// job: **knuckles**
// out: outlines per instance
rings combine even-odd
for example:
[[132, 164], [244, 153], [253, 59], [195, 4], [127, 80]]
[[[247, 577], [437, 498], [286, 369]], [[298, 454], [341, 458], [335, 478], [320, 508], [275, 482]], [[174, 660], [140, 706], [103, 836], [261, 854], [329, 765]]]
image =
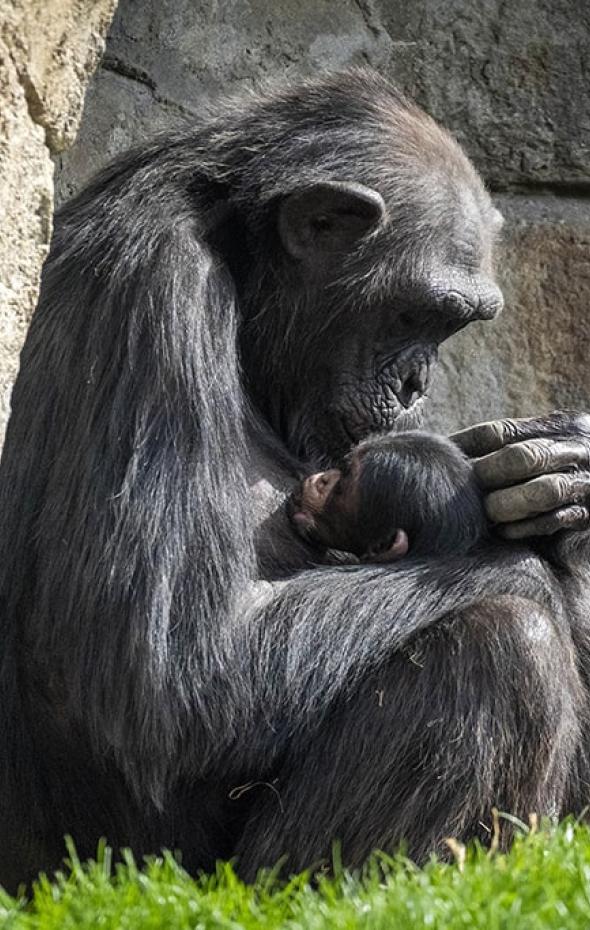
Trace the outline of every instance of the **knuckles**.
[[587, 506], [579, 505], [576, 505], [556, 511], [554, 516], [560, 528], [584, 527], [590, 525], [590, 510]]
[[586, 441], [590, 449], [590, 414], [574, 411], [555, 411], [542, 417], [520, 418], [505, 418], [479, 423], [453, 434], [451, 438], [470, 456], [482, 456], [500, 450], [513, 444], [536, 439], [570, 440], [575, 439]]
[[474, 462], [474, 469], [478, 479], [484, 487], [497, 488], [536, 477], [571, 469], [573, 473], [590, 466], [590, 442], [581, 438], [560, 440], [541, 438], [530, 440], [506, 447]]
[[557, 418], [563, 418], [563, 431], [566, 435], [586, 437], [590, 440], [590, 414], [579, 412], [558, 412], [551, 415]]
[[586, 529], [590, 524], [590, 415], [571, 411], [556, 411], [543, 417], [520, 419], [505, 418], [478, 424], [452, 437], [466, 454], [474, 458], [474, 471], [483, 488], [489, 491], [485, 499], [485, 507], [489, 520], [498, 526], [498, 532], [506, 538], [516, 539], [539, 535], [550, 535], [560, 530]]
[[533, 536], [545, 536], [552, 535], [559, 531], [587, 529], [590, 525], [590, 508], [583, 506], [576, 505], [561, 508], [534, 518], [512, 523], [505, 524], [498, 528], [500, 535], [507, 539], [517, 540]]
[[504, 447], [498, 451], [480, 459], [474, 463], [475, 474], [484, 487], [497, 488], [551, 471], [553, 446], [556, 444], [546, 440], [539, 439]]
[[497, 430], [503, 446], [516, 442], [520, 439], [523, 438], [521, 434], [516, 420], [506, 418], [499, 421], [498, 422]]
[[488, 517], [493, 523], [512, 523], [537, 517], [554, 511], [559, 513], [559, 508], [566, 506], [567, 510], [575, 513], [574, 519], [584, 519], [588, 509], [586, 505], [590, 500], [590, 472], [562, 473], [541, 476], [525, 483], [490, 493], [486, 498], [485, 504]]
[[554, 474], [535, 479], [532, 483], [523, 486], [529, 489], [527, 497], [532, 507], [541, 512], [552, 509], [567, 501], [570, 488], [570, 482], [568, 476], [561, 474]]

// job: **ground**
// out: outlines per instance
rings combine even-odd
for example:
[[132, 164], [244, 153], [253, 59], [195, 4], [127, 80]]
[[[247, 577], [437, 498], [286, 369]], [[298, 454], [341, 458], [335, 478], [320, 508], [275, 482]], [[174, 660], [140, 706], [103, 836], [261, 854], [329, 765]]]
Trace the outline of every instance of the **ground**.
[[230, 865], [220, 865], [216, 875], [195, 881], [187, 876], [171, 855], [152, 861], [140, 870], [129, 856], [126, 865], [112, 867], [109, 851], [101, 848], [96, 863], [82, 867], [70, 845], [70, 869], [54, 885], [43, 879], [36, 887], [32, 900], [15, 901], [0, 892], [0, 930], [72, 930], [86, 928], [105, 930], [161, 930], [275, 930], [394, 930], [479, 928], [489, 930], [587, 930], [590, 925], [590, 828], [568, 821], [556, 829], [524, 830], [509, 855], [493, 854], [475, 847], [466, 851], [455, 846], [456, 861], [451, 865], [433, 861], [421, 870], [403, 858], [377, 857], [361, 878], [340, 874], [334, 879], [323, 879], [312, 889], [304, 875], [280, 886], [269, 876], [261, 879], [256, 887], [246, 887], [237, 879]]

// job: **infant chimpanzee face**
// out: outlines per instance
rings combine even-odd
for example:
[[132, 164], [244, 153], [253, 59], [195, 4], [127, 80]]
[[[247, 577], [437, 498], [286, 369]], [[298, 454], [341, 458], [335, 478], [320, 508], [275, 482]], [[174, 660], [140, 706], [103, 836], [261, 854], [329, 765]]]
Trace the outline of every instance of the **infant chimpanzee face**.
[[362, 458], [354, 451], [344, 462], [341, 467], [314, 474], [306, 478], [288, 502], [288, 510], [291, 521], [299, 534], [308, 541], [321, 547], [342, 550], [373, 561], [391, 561], [402, 557], [408, 552], [408, 539], [404, 530], [394, 527], [386, 543], [368, 547], [359, 526], [362, 517], [360, 513], [360, 482], [362, 467]]
[[383, 434], [363, 440], [346, 458], [342, 466], [307, 477], [289, 501], [288, 512], [296, 531], [309, 542], [325, 549], [330, 548], [352, 553], [364, 560], [382, 562], [400, 559], [410, 551], [418, 557], [466, 552], [488, 535], [481, 488], [477, 484], [471, 463], [448, 438], [421, 431], [410, 431], [402, 434]]

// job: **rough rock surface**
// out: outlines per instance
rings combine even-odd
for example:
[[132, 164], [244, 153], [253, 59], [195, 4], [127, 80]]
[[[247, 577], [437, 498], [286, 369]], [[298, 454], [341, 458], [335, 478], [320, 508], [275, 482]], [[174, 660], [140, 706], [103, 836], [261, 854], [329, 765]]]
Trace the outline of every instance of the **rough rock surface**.
[[505, 230], [498, 258], [498, 272], [505, 299], [505, 310], [493, 323], [475, 323], [441, 347], [441, 362], [433, 388], [428, 422], [434, 427], [456, 429], [477, 421], [500, 415], [525, 416], [561, 407], [590, 409], [590, 201], [552, 195], [530, 198], [505, 194], [495, 199], [505, 218]]
[[61, 170], [57, 178], [59, 199], [70, 196], [93, 171], [130, 144], [199, 112], [203, 105], [222, 93], [237, 91], [266, 79], [283, 79], [354, 64], [368, 64], [386, 70], [390, 57], [391, 40], [380, 27], [368, 25], [365, 3], [347, 0], [303, 0], [299, 2], [262, 0], [163, 0], [141, 4], [128, 0], [119, 4], [110, 34], [104, 59], [89, 88], [79, 144], [60, 161]]
[[514, 183], [557, 184], [590, 183], [590, 5], [587, 0], [416, 0], [412, 2], [380, 1], [381, 23], [396, 44], [390, 68], [393, 75], [429, 112], [455, 133], [491, 184], [504, 188]]
[[590, 5], [587, 0], [530, 0], [511, 4], [506, 0], [337, 0], [247, 0], [146, 0], [142, 3], [122, 0], [114, 20], [103, 64], [90, 87], [81, 138], [62, 178], [62, 193], [70, 193], [92, 169], [138, 138], [193, 113], [215, 94], [248, 86], [263, 78], [287, 77], [356, 64], [369, 64], [385, 72], [458, 136], [491, 184], [500, 189], [523, 184], [590, 185]]
[[50, 156], [73, 142], [81, 114], [86, 84], [98, 60], [116, 0], [2, 0], [0, 15], [0, 400], [0, 441], [8, 414], [10, 390], [17, 370], [20, 348], [37, 298], [40, 270], [47, 251], [51, 233], [53, 206], [53, 167]]
[[530, 0], [511, 4], [506, 0], [338, 0], [144, 0], [120, 0], [103, 62], [90, 84], [82, 127], [76, 145], [59, 159], [58, 188], [61, 198], [70, 194], [114, 154], [159, 129], [189, 118], [217, 94], [251, 86], [261, 79], [294, 76], [366, 62], [388, 74], [459, 137], [494, 190], [509, 192], [497, 199], [508, 219], [499, 265], [506, 296], [506, 311], [495, 324], [474, 325], [443, 348], [441, 366], [429, 422], [449, 429], [497, 413], [526, 414], [565, 404], [590, 408], [590, 367], [588, 363], [590, 267], [590, 87], [590, 5], [587, 0]]

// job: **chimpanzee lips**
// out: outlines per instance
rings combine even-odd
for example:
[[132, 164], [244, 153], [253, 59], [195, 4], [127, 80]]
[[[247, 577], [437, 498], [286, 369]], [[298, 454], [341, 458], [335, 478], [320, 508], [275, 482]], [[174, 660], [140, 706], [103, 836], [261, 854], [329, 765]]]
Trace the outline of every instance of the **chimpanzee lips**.
[[377, 368], [376, 374], [369, 378], [359, 378], [354, 386], [349, 383], [339, 399], [338, 406], [340, 425], [350, 442], [356, 442], [373, 432], [380, 432], [419, 425], [421, 401], [426, 394], [437, 358], [437, 346], [421, 346], [408, 349], [381, 362]]
[[425, 395], [430, 381], [431, 370], [437, 358], [437, 351], [435, 347], [429, 349], [416, 349], [396, 357], [382, 367], [375, 383], [388, 397], [392, 391], [399, 406], [408, 409], [418, 400]]
[[374, 359], [368, 369], [356, 371], [345, 370], [332, 384], [328, 403], [307, 411], [307, 416], [298, 418], [296, 426], [289, 431], [289, 447], [297, 452], [302, 460], [314, 463], [318, 467], [327, 468], [339, 463], [350, 448], [371, 434], [420, 428], [422, 424], [422, 401], [428, 390], [432, 373], [437, 360], [437, 345], [427, 344], [407, 348], [395, 354]]

